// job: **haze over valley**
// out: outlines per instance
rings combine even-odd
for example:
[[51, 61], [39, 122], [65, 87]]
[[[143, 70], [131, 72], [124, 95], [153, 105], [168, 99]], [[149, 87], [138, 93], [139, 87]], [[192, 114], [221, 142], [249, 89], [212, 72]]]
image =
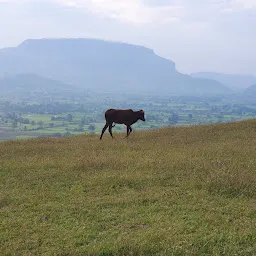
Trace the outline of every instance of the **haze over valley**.
[[[43, 136], [68, 136], [83, 133], [99, 133], [104, 125], [104, 111], [109, 108], [120, 108], [145, 109], [148, 122], [135, 124], [135, 129], [153, 129], [173, 125], [186, 125], [233, 121], [246, 119], [255, 117], [256, 110], [255, 101], [255, 80], [254, 76], [217, 74], [211, 73], [184, 74], [177, 71], [175, 61], [158, 56], [152, 49], [142, 46], [124, 43], [92, 39], [28, 39], [17, 46], [0, 50], [0, 139], [21, 138]], [[123, 131], [122, 126], [117, 126], [116, 130]]]

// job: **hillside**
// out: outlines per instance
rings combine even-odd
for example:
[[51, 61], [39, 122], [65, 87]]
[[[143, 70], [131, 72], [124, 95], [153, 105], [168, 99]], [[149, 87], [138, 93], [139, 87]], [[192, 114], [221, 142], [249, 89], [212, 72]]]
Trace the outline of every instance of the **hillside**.
[[140, 46], [129, 44], [90, 39], [43, 39], [39, 40], [26, 40], [17, 47], [4, 49], [0, 50], [0, 77], [6, 74], [33, 73], [45, 77], [82, 87], [83, 88], [90, 88], [107, 91], [125, 91], [131, 92], [138, 91], [142, 92], [147, 91], [164, 93], [166, 92], [181, 95], [194, 94], [192, 95], [229, 93], [231, 90], [219, 82], [207, 79], [198, 79], [180, 73], [176, 71], [174, 62], [156, 55], [153, 50]]
[[74, 87], [65, 83], [50, 79], [46, 78], [33, 74], [16, 74], [18, 75], [6, 76], [0, 79], [0, 96], [1, 94], [10, 93], [17, 93], [18, 91], [23, 92], [39, 91], [50, 92], [58, 91], [61, 92], [67, 90], [72, 90]]
[[250, 86], [244, 90], [244, 94], [249, 95], [256, 98], [256, 84], [254, 84]]
[[251, 84], [256, 83], [256, 77], [251, 75], [242, 75], [230, 74], [226, 74], [210, 72], [200, 72], [196, 73], [192, 73], [191, 76], [197, 78], [212, 79], [217, 81], [229, 87], [230, 88], [237, 90], [241, 90], [240, 91], [250, 86]]
[[203, 126], [179, 127], [133, 133], [129, 139], [124, 138], [124, 134], [118, 134], [113, 141], [107, 133], [101, 142], [97, 136], [84, 135], [60, 139], [35, 139], [23, 141], [0, 142], [0, 159], [1, 255], [158, 255], [256, 255], [256, 215], [256, 171], [256, 129], [256, 119], [249, 121]]

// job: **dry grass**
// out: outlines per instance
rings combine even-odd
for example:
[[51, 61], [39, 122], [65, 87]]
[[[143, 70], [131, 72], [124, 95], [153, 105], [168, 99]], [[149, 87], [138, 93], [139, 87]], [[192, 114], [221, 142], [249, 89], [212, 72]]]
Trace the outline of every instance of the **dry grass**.
[[10, 141], [0, 143], [0, 188], [1, 232], [0, 237], [1, 255], [153, 255], [256, 255], [256, 120], [242, 122], [204, 126], [171, 128], [133, 133], [129, 139], [124, 138], [124, 134], [118, 134], [113, 141], [107, 133], [100, 142], [97, 136], [79, 136], [61, 139], [33, 139], [25, 141]]

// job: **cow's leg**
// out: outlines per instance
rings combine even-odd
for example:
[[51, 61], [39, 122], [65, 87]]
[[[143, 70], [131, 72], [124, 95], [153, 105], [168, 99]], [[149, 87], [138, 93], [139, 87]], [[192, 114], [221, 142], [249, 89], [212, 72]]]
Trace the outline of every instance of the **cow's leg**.
[[100, 140], [101, 140], [104, 133], [109, 125], [107, 122], [102, 130], [101, 137], [100, 135]]
[[112, 138], [114, 138], [112, 132], [112, 126], [113, 128], [112, 124], [113, 123], [109, 124], [109, 132]]
[[130, 125], [127, 125], [127, 138], [132, 131], [132, 129]]
[[129, 129], [130, 127], [129, 131], [129, 135], [132, 131], [132, 129], [130, 125]]
[[129, 126], [127, 124], [126, 129], [127, 127], [127, 138], [129, 134]]

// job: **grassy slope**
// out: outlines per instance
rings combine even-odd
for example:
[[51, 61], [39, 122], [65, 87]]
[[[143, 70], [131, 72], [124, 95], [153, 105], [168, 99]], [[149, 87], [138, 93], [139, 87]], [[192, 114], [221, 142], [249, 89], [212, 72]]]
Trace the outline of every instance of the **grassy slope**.
[[101, 142], [97, 136], [80, 136], [58, 139], [35, 139], [24, 141], [10, 141], [0, 143], [1, 233], [0, 239], [1, 255], [137, 255], [256, 255], [256, 120], [242, 122], [204, 126], [170, 128], [151, 131], [132, 133], [129, 139], [125, 139], [123, 134], [118, 134], [113, 141], [106, 132]]

